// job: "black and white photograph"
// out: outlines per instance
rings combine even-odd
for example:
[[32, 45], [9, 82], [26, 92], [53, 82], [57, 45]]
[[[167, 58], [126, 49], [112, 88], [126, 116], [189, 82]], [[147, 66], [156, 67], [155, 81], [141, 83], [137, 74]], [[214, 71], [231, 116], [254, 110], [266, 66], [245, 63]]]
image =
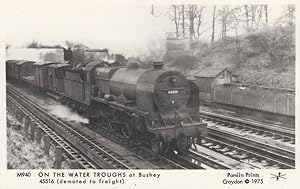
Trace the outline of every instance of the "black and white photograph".
[[[108, 170], [100, 173], [102, 185], [112, 173], [131, 177], [131, 172], [113, 172], [129, 170], [145, 170], [138, 173], [139, 177], [161, 177], [160, 172], [151, 172], [156, 170], [181, 171], [205, 174], [210, 171], [224, 171], [224, 179], [219, 179], [221, 184], [262, 184], [267, 179], [259, 177], [258, 170], [272, 170], [269, 180], [287, 180], [286, 171], [296, 170], [295, 150], [296, 146], [295, 134], [296, 68], [296, 4], [273, 4], [269, 3], [251, 4], [243, 2], [239, 4], [205, 2], [167, 3], [150, 2], [140, 3], [108, 3], [104, 1], [45, 1], [28, 0], [24, 1], [5, 1], [4, 37], [5, 51], [5, 112], [6, 122], [4, 144], [6, 141], [6, 170], [17, 171], [17, 177], [25, 177], [35, 172], [22, 172], [22, 170], [39, 170], [37, 177], [44, 178], [43, 184], [53, 184], [47, 173], [40, 170]], [[78, 184], [79, 181], [61, 181], [56, 184]], [[230, 177], [244, 180], [230, 181]], [[81, 176], [86, 172], [75, 172]]]
[[[77, 7], [84, 11], [84, 15], [67, 14], [63, 11], [77, 12], [81, 11], [58, 7], [56, 15], [47, 14], [42, 8], [33, 14], [17, 9], [11, 13], [12, 22], [7, 23], [8, 28], [6, 49], [7, 155], [7, 169], [14, 169], [203, 169], [295, 169], [295, 5], [278, 5], [256, 4], [234, 5], [201, 5], [197, 4], [161, 5], [150, 4], [146, 6], [131, 6], [130, 13], [124, 6], [115, 16], [114, 11], [118, 6], [104, 6], [93, 9], [91, 5], [84, 7]], [[37, 13], [42, 22], [37, 25], [34, 18]], [[16, 15], [17, 11], [24, 15], [23, 19]], [[65, 16], [59, 17], [62, 12]]]

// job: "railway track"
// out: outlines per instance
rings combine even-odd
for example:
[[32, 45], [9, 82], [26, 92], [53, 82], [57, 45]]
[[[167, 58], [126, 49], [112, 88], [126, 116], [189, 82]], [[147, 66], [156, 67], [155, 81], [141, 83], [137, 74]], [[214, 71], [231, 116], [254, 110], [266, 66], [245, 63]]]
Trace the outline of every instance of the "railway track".
[[48, 135], [53, 142], [55, 146], [60, 146], [63, 150], [63, 158], [69, 162], [73, 161], [77, 161], [78, 168], [87, 169], [95, 169], [98, 167], [94, 164], [87, 158], [81, 153], [70, 143], [63, 138], [59, 136], [56, 132], [45, 124], [43, 123], [34, 115], [18, 102], [11, 97], [11, 96], [7, 95], [8, 104], [12, 107], [13, 106], [18, 108], [19, 109], [34, 122], [40, 128], [41, 128], [45, 135]]
[[13, 98], [30, 112], [37, 117], [37, 119], [43, 120], [44, 123], [49, 126], [57, 133], [63, 138], [75, 146], [78, 151], [88, 157], [98, 168], [107, 169], [137, 169], [139, 168], [126, 160], [122, 157], [106, 149], [101, 148], [99, 144], [96, 141], [85, 134], [71, 127], [65, 123], [57, 119], [38, 106], [30, 100], [17, 91], [7, 85], [7, 94]]
[[[243, 134], [233, 133], [226, 130], [220, 129], [223, 127], [228, 127], [237, 129], [243, 129], [242, 131], [249, 130], [251, 129], [251, 121], [244, 122], [238, 119], [233, 118], [231, 123], [231, 118], [221, 115], [217, 115], [213, 113], [207, 115], [206, 113], [203, 117], [205, 122], [212, 122], [217, 125], [222, 127], [208, 126], [209, 132], [208, 136], [201, 145], [222, 153], [227, 155], [242, 162], [250, 162], [255, 165], [258, 165], [258, 168], [270, 168], [295, 169], [295, 151], [289, 148], [285, 148], [267, 143], [259, 140], [255, 140], [255, 138], [246, 138], [247, 131]], [[254, 125], [251, 133], [258, 132], [257, 136], [258, 135], [263, 137], [262, 132], [269, 133], [267, 136], [272, 135], [282, 135], [278, 138], [284, 137], [282, 136], [289, 137], [295, 136], [291, 130], [284, 131], [284, 129], [273, 126], [268, 126], [264, 129], [262, 124], [259, 125], [256, 121], [252, 124]], [[290, 140], [285, 139], [283, 142], [294, 143], [294, 139]], [[277, 140], [277, 137], [272, 140]], [[270, 132], [274, 131], [274, 133]]]
[[[80, 135], [86, 138], [89, 138], [89, 133], [92, 133], [93, 137], [96, 134], [92, 132], [95, 131], [99, 132], [98, 138], [102, 138], [103, 136], [107, 138], [111, 141], [115, 143], [119, 144], [136, 154], [140, 160], [144, 160], [146, 162], [150, 162], [157, 167], [152, 166], [152, 168], [167, 169], [186, 169], [193, 167], [188, 162], [183, 162], [177, 163], [165, 157], [161, 156], [153, 155], [150, 150], [132, 141], [127, 139], [121, 135], [112, 131], [105, 127], [100, 126], [94, 122], [91, 122], [94, 124], [87, 124], [83, 126], [93, 129], [88, 133], [83, 131], [81, 131], [77, 128], [64, 122], [55, 118], [48, 114], [49, 115], [43, 115], [41, 116], [43, 119], [48, 116], [50, 116], [50, 120], [55, 119], [53, 127], [58, 127], [58, 131], [64, 135], [64, 137], [74, 132], [81, 133]], [[34, 107], [32, 108], [37, 108], [40, 110], [37, 110], [32, 113], [28, 110], [26, 111], [33, 115], [39, 112], [46, 114], [48, 113], [36, 105], [28, 99], [24, 97], [19, 96], [18, 99], [24, 101], [27, 107], [29, 105]], [[7, 87], [8, 94], [12, 93], [17, 97], [21, 93], [11, 87]], [[118, 166], [112, 167], [109, 165], [105, 165], [101, 164], [98, 166], [92, 168], [114, 168]], [[72, 144], [78, 145], [83, 141], [85, 146], [86, 142], [87, 141], [80, 139], [79, 142], [75, 141], [71, 138]], [[106, 147], [102, 145], [94, 139], [91, 139], [91, 142], [96, 143], [97, 147], [104, 148]], [[117, 155], [112, 151], [108, 149], [104, 149], [107, 153], [111, 153], [118, 157], [123, 159]], [[125, 167], [131, 169], [137, 169], [139, 168], [133, 165], [130, 165], [130, 167]], [[67, 127], [66, 133], [61, 131], [61, 126], [58, 125], [62, 125], [63, 130]], [[91, 153], [86, 153], [84, 147], [80, 150], [85, 152], [86, 155]], [[200, 168], [198, 165], [194, 165], [193, 169]], [[91, 145], [90, 149], [95, 149], [95, 145]], [[125, 160], [121, 160], [128, 164], [129, 162]], [[104, 160], [106, 161], [109, 159], [105, 158]], [[49, 120], [45, 121], [49, 123]], [[91, 157], [94, 159], [96, 157]], [[36, 118], [37, 120], [40, 118]]]
[[222, 141], [231, 144], [233, 144], [240, 147], [240, 148], [247, 149], [248, 152], [253, 154], [257, 153], [258, 154], [262, 154], [261, 157], [267, 158], [279, 164], [279, 165], [283, 165], [283, 167], [290, 168], [295, 168], [295, 153], [292, 151], [275, 146], [266, 144], [261, 142], [250, 139], [245, 138], [242, 136], [237, 135], [230, 133], [222, 132], [215, 130], [209, 134], [216, 140], [218, 136], [220, 140], [222, 137]]
[[192, 159], [190, 158], [184, 158], [180, 157], [180, 155], [166, 157], [159, 155], [154, 155], [151, 150], [138, 143], [133, 140], [128, 139], [123, 136], [120, 134], [106, 127], [100, 126], [95, 122], [90, 122], [92, 123], [85, 126], [89, 128], [93, 131], [104, 137], [108, 138], [115, 143], [121, 145], [125, 148], [137, 155], [141, 158], [147, 160], [161, 169], [204, 169], [198, 163], [198, 165], [190, 161]]
[[178, 154], [172, 154], [167, 156], [167, 158], [159, 155], [153, 155], [150, 150], [144, 147], [132, 140], [128, 140], [128, 139], [106, 127], [97, 126], [99, 125], [93, 121], [92, 124], [85, 125], [92, 130], [108, 138], [114, 142], [119, 144], [125, 147], [134, 153], [138, 155], [156, 165], [162, 169], [208, 169], [206, 168], [215, 169], [232, 169], [232, 167], [226, 164], [215, 158], [203, 153], [197, 153], [197, 154], [192, 151], [188, 151], [182, 152]]
[[245, 119], [228, 116], [205, 111], [200, 111], [201, 116], [203, 120], [213, 122], [223, 126], [242, 130], [246, 132], [258, 135], [272, 138], [272, 139], [280, 141], [291, 144], [295, 144], [295, 130], [287, 127], [283, 127], [278, 125], [263, 123], [257, 121]]
[[194, 149], [190, 151], [180, 152], [182, 153], [178, 154], [178, 158], [191, 162], [195, 165], [198, 166], [202, 167], [204, 169], [232, 169], [232, 167], [222, 162], [216, 158], [215, 158], [204, 153], [195, 153]]

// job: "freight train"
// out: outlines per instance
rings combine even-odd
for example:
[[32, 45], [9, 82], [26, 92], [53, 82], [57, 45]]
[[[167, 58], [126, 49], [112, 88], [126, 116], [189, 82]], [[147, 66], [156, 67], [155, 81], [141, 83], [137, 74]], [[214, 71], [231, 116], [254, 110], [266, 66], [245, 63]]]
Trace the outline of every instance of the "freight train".
[[207, 135], [207, 125], [201, 121], [199, 110], [199, 90], [197, 85], [193, 82], [186, 79], [180, 72], [176, 71], [164, 70], [162, 62], [154, 62], [152, 68], [148, 69], [141, 68], [139, 64], [135, 62], [131, 62], [125, 66], [112, 66], [103, 61], [93, 61], [80, 68], [75, 69], [71, 64], [60, 63], [56, 62], [39, 62], [12, 60], [6, 60], [6, 67], [7, 79], [13, 80], [30, 85], [37, 89], [57, 98], [80, 113], [85, 115], [91, 119], [96, 120], [111, 129], [115, 130], [128, 138], [136, 140], [149, 147], [156, 153], [166, 153], [170, 151], [180, 151], [190, 148], [196, 140], [200, 140]]

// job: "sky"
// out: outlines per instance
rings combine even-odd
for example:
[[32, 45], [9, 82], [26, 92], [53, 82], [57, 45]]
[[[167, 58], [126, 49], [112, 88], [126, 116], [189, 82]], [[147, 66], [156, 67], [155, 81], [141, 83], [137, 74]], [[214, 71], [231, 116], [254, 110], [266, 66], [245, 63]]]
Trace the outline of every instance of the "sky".
[[[108, 1], [85, 0], [79, 1], [63, 0], [25, 0], [21, 1], [11, 0], [5, 0], [4, 7], [5, 23], [4, 21], [5, 35], [5, 42], [17, 47], [27, 44], [33, 40], [49, 45], [60, 44], [64, 46], [66, 40], [83, 43], [92, 48], [109, 48], [112, 52], [121, 53], [131, 56], [137, 56], [140, 54], [147, 53], [149, 49], [157, 51], [163, 51], [162, 45], [165, 44], [165, 33], [174, 31], [174, 25], [170, 22], [169, 9], [169, 4], [154, 4], [154, 8], [156, 16], [151, 16], [151, 2], [147, 3], [127, 3], [121, 2], [107, 3]], [[282, 12], [282, 5], [272, 5], [270, 8], [270, 20], [274, 20], [280, 16]], [[205, 21], [206, 25], [203, 29], [209, 28], [211, 23], [212, 5], [208, 5], [204, 13]], [[203, 36], [204, 40], [209, 38], [210, 32], [209, 29]]]
[[[147, 43], [164, 37], [164, 33], [165, 29], [161, 23], [161, 19], [156, 19], [151, 16], [150, 11], [150, 4], [139, 4], [135, 5], [129, 4], [109, 4], [98, 1], [42, 1], [29, 0], [25, 1], [19, 1], [19, 3], [7, 2], [6, 17], [7, 18], [5, 23], [6, 33], [5, 37], [7, 42], [14, 45], [22, 45], [31, 41], [35, 40], [41, 43], [52, 44], [63, 44], [65, 40], [81, 42], [93, 48], [109, 48], [115, 51], [126, 51], [126, 53], [132, 53], [131, 51], [139, 49], [143, 51]], [[159, 25], [161, 27], [153, 27]]]

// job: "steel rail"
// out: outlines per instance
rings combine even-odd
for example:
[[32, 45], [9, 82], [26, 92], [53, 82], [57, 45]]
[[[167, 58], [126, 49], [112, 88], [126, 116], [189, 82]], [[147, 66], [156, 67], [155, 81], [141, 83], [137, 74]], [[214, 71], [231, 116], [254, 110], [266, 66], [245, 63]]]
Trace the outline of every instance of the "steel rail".
[[85, 135], [74, 129], [70, 126], [63, 122], [57, 119], [53, 116], [48, 113], [40, 107], [27, 98], [23, 96], [19, 92], [12, 89], [11, 87], [7, 86], [7, 93], [10, 94], [15, 95], [18, 101], [29, 109], [30, 113], [31, 112], [57, 132], [68, 141], [78, 148], [78, 150], [85, 154], [96, 164], [100, 167], [104, 169], [130, 169], [134, 168], [137, 169], [137, 167], [133, 165], [129, 162], [125, 160], [121, 157], [116, 157], [115, 158], [116, 154], [112, 155], [104, 150], [106, 149], [101, 148], [97, 145], [96, 141], [91, 140]]

